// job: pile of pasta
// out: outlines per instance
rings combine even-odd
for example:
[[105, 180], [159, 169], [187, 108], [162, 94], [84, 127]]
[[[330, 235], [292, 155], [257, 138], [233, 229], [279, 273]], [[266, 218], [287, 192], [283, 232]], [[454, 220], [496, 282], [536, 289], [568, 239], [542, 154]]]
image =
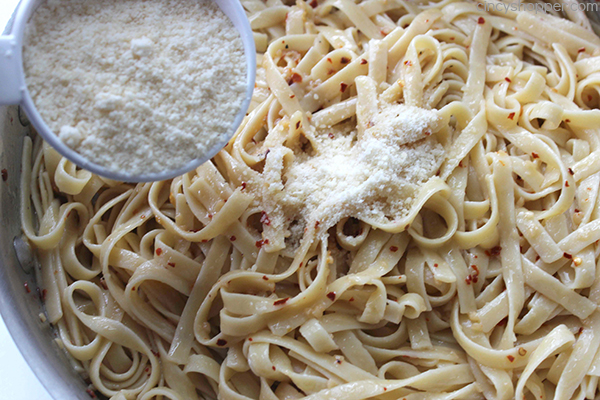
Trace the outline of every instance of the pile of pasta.
[[[110, 181], [78, 168], [39, 139], [25, 141], [22, 180], [22, 228], [36, 251], [47, 320], [57, 329], [58, 341], [94, 390], [113, 399], [407, 399], [596, 399], [600, 372], [600, 270], [598, 264], [600, 229], [600, 110], [600, 41], [581, 12], [563, 16], [524, 11], [486, 12], [482, 3], [446, 0], [434, 3], [411, 0], [316, 0], [289, 5], [277, 0], [244, 0], [257, 48], [259, 64], [256, 88], [249, 112], [235, 137], [213, 160], [172, 181], [132, 184]], [[433, 110], [443, 123], [434, 136], [445, 152], [438, 171], [418, 186], [404, 216], [373, 222], [348, 212], [339, 220], [320, 225], [309, 220], [271, 221], [265, 210], [264, 187], [274, 184], [264, 173], [271, 145], [287, 146], [293, 154], [333, 151], [319, 136], [341, 127], [352, 132], [370, 125], [363, 117], [367, 99]]]

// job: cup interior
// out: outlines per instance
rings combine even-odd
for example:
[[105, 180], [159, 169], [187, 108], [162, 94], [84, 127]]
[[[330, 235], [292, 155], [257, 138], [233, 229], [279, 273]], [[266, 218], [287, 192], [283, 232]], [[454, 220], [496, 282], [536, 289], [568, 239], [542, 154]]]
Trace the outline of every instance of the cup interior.
[[243, 45], [246, 64], [246, 92], [240, 108], [228, 131], [227, 135], [208, 150], [207, 154], [202, 154], [177, 169], [139, 175], [135, 175], [125, 172], [115, 172], [85, 158], [64, 143], [59, 138], [46, 124], [35, 105], [25, 83], [25, 76], [23, 68], [22, 51], [24, 31], [27, 23], [35, 11], [45, 0], [22, 0], [17, 9], [11, 34], [16, 42], [15, 60], [19, 65], [19, 76], [15, 77], [21, 85], [22, 97], [21, 104], [35, 130], [54, 148], [63, 156], [81, 168], [96, 174], [116, 181], [133, 182], [150, 182], [170, 179], [188, 172], [196, 168], [216, 155], [228, 142], [233, 136], [245, 116], [250, 103], [253, 91], [256, 71], [256, 51], [252, 31], [244, 10], [240, 2], [236, 0], [213, 0], [231, 21], [240, 35]]

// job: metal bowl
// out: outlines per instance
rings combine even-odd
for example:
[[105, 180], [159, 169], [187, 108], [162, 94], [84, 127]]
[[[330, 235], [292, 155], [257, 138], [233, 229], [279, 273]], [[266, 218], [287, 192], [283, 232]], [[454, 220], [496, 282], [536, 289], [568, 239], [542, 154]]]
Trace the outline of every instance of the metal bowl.
[[86, 393], [87, 385], [72, 366], [65, 352], [58, 347], [54, 340], [56, 336], [52, 328], [47, 322], [43, 323], [39, 316], [44, 310], [37, 291], [36, 274], [37, 267], [32, 250], [22, 235], [20, 216], [20, 203], [21, 157], [24, 137], [30, 134], [28, 122], [17, 106], [0, 107], [0, 167], [2, 178], [0, 182], [0, 228], [0, 312], [8, 329], [21, 353], [42, 384], [54, 399], [75, 399], [90, 400], [90, 396]]

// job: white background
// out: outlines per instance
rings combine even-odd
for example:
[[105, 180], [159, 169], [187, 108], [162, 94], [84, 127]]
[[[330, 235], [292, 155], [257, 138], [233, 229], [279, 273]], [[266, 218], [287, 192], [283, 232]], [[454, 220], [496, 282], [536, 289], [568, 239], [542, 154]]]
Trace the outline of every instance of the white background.
[[[50, 400], [52, 399], [35, 376], [20, 353], [10, 335], [3, 321], [0, 316], [0, 400]], [[0, 32], [2, 32], [19, 0], [0, 0]]]

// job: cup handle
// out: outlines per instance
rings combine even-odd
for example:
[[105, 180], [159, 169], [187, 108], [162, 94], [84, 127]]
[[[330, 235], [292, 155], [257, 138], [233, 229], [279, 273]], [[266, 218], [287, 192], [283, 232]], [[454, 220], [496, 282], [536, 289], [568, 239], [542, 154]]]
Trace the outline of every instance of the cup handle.
[[20, 58], [18, 54], [19, 49], [16, 38], [12, 35], [0, 36], [0, 105], [11, 105], [21, 103], [25, 87], [22, 81], [22, 69], [20, 63]]

